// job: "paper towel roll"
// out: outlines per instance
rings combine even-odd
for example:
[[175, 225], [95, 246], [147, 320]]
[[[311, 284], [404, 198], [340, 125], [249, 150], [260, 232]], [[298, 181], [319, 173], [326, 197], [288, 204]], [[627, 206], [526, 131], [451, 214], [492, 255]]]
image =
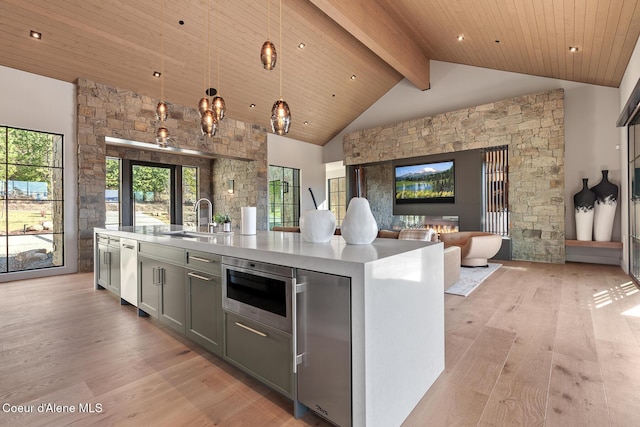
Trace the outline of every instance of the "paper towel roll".
[[256, 234], [256, 207], [241, 207], [241, 234], [246, 235], [252, 235]]

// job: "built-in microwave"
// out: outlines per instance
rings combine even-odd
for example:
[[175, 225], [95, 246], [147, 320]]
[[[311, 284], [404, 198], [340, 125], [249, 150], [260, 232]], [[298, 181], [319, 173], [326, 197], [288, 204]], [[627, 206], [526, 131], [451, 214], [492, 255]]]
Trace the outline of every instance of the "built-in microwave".
[[295, 268], [224, 256], [222, 260], [223, 285], [222, 289], [224, 309], [241, 315], [289, 333], [292, 333], [292, 310], [291, 306], [293, 279], [295, 275]]

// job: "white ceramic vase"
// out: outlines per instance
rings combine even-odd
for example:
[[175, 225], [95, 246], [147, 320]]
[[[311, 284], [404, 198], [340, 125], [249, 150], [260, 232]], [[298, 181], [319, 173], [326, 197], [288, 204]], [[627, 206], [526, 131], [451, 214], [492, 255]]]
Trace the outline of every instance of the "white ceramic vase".
[[335, 233], [336, 225], [336, 219], [334, 213], [328, 210], [306, 210], [300, 218], [300, 231], [303, 240], [313, 243], [323, 243], [329, 241]]
[[594, 241], [611, 241], [613, 225], [617, 207], [617, 199], [619, 191], [618, 186], [612, 183], [608, 179], [608, 170], [602, 170], [602, 180], [595, 186], [590, 189], [596, 194], [594, 220], [593, 224], [594, 230]]
[[594, 208], [588, 211], [575, 211], [576, 233], [576, 239], [580, 241], [591, 241], [592, 239], [593, 228], [594, 220]]
[[375, 219], [371, 211], [369, 203], [366, 198], [354, 197], [350, 201], [341, 226], [341, 233], [347, 244], [370, 244], [376, 237], [378, 233], [378, 227]]

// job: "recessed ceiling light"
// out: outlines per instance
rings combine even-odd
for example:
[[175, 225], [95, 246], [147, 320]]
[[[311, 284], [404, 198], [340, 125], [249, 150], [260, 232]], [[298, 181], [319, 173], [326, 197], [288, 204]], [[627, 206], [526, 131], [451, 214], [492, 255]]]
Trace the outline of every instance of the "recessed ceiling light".
[[570, 46], [569, 49], [570, 52], [578, 52], [579, 50], [579, 48], [574, 46]]
[[355, 80], [357, 76], [354, 74], [350, 77], [351, 80]]
[[255, 103], [251, 103], [249, 106], [249, 108], [255, 108], [256, 106], [256, 104]]
[[32, 30], [30, 32], [30, 37], [36, 39], [41, 40], [42, 38], [42, 34], [39, 32]]
[[157, 71], [154, 71], [153, 73], [153, 77], [158, 78], [161, 76], [161, 73]]
[[464, 40], [464, 36], [465, 35], [461, 34], [457, 36], [457, 40], [459, 41], [463, 41]]
[[179, 25], [182, 25], [180, 26], [184, 25], [185, 21], [184, 23], [184, 20], [180, 20], [178, 21]]
[[309, 125], [309, 122], [308, 121], [304, 121], [304, 125]]
[[298, 48], [301, 49], [305, 48], [306, 44], [303, 42], [302, 42], [298, 44]]

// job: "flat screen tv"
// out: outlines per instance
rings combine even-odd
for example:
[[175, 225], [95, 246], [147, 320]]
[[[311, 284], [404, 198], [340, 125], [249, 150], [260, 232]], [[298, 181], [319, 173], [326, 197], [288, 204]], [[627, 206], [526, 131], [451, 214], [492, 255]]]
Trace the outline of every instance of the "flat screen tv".
[[455, 185], [454, 160], [448, 160], [446, 161], [425, 163], [395, 167], [395, 199], [397, 204], [418, 203], [455, 203]]

